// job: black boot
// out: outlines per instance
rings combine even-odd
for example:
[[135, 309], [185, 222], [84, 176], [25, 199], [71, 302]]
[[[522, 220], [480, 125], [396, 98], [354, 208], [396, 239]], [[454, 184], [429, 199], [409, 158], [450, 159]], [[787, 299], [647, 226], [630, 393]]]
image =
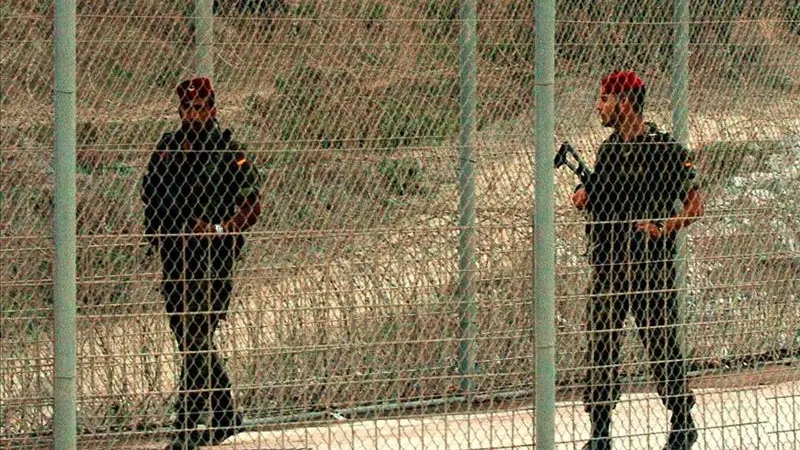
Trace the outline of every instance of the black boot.
[[591, 428], [591, 439], [584, 445], [583, 450], [611, 450], [611, 439], [610, 435], [611, 417], [611, 409], [602, 405], [601, 407], [592, 408], [590, 412]]
[[243, 416], [235, 410], [234, 401], [230, 387], [230, 382], [220, 364], [214, 378], [217, 387], [210, 395], [209, 400], [209, 404], [213, 410], [209, 426], [209, 431], [208, 440], [210, 445], [215, 445], [220, 443], [232, 436], [243, 431]]
[[671, 427], [664, 450], [690, 450], [693, 445], [698, 439], [698, 432], [694, 422], [690, 413], [673, 413], [671, 420]]
[[194, 401], [187, 401], [186, 397], [182, 396], [176, 404], [177, 414], [173, 426], [176, 431], [171, 444], [166, 447], [166, 450], [192, 450], [197, 448], [205, 443], [206, 438], [202, 432], [197, 430], [196, 427], [200, 420], [200, 414], [193, 410]]
[[196, 430], [182, 430], [177, 432], [171, 443], [167, 446], [165, 450], [194, 450], [201, 446], [206, 444], [207, 439], [203, 432]]
[[243, 418], [241, 414], [237, 412], [237, 413], [227, 414], [220, 418], [212, 417], [211, 426], [208, 432], [209, 432], [208, 441], [209, 445], [216, 445], [221, 443], [230, 437], [242, 432], [245, 431], [243, 423]]
[[611, 450], [611, 442], [610, 438], [591, 438], [582, 448], [582, 450]]

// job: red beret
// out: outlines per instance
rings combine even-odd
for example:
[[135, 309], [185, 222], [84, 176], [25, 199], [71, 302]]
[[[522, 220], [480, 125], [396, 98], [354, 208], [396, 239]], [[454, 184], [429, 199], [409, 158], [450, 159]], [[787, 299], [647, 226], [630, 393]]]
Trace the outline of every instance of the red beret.
[[615, 71], [605, 76], [601, 81], [601, 92], [604, 94], [615, 94], [628, 91], [637, 88], [641, 88], [645, 86], [644, 82], [634, 71]]
[[214, 101], [214, 91], [211, 85], [210, 79], [205, 77], [183, 80], [176, 88], [176, 92], [181, 102], [190, 102], [196, 98], [206, 99]]

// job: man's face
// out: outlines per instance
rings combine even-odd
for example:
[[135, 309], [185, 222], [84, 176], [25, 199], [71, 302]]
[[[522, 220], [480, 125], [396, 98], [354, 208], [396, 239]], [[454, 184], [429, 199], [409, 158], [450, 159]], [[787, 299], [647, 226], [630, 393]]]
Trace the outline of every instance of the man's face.
[[182, 102], [179, 108], [179, 111], [182, 121], [186, 123], [190, 123], [192, 128], [196, 131], [203, 129], [213, 118], [212, 109], [208, 104], [207, 100], [203, 98], [195, 98], [188, 102], [184, 103]]
[[621, 108], [621, 105], [617, 95], [600, 92], [600, 94], [596, 106], [600, 119], [601, 123], [604, 127], [617, 127], [624, 119]]
[[623, 94], [609, 94], [601, 92], [596, 106], [602, 125], [606, 127], [618, 128], [634, 117], [633, 107], [627, 95]]

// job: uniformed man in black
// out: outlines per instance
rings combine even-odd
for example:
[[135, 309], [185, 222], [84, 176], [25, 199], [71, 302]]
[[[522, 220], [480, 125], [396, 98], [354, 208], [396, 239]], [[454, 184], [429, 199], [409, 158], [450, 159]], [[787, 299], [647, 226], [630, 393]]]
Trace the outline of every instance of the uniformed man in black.
[[698, 436], [690, 410], [696, 401], [687, 384], [685, 366], [676, 334], [677, 310], [675, 283], [676, 232], [703, 214], [702, 199], [693, 182], [694, 169], [686, 149], [642, 118], [646, 90], [644, 83], [634, 72], [622, 71], [609, 74], [602, 81], [597, 109], [603, 125], [614, 130], [598, 150], [591, 185], [577, 187], [572, 199], [576, 208], [590, 212], [591, 222], [587, 228], [593, 272], [591, 297], [588, 303], [588, 367], [584, 400], [592, 425], [592, 439], [584, 446], [585, 450], [605, 450], [611, 448], [610, 430], [611, 412], [619, 398], [620, 390], [617, 382], [622, 330], [628, 311], [634, 315], [640, 337], [648, 353], [658, 392], [664, 404], [671, 412], [671, 427], [665, 450], [690, 450]]
[[[231, 276], [235, 261], [245, 242], [241, 234], [257, 221], [260, 211], [255, 169], [227, 130], [221, 130], [216, 119], [215, 94], [207, 77], [182, 81], [176, 88], [179, 101], [180, 129], [163, 135], [151, 157], [143, 182], [142, 198], [145, 206], [145, 230], [151, 244], [158, 249], [163, 269], [162, 289], [171, 329], [183, 358], [178, 399], [176, 406], [175, 439], [168, 448], [178, 450], [219, 443], [236, 432], [241, 425], [242, 417], [235, 410], [229, 377], [213, 344], [214, 332], [227, 315], [232, 287]], [[209, 426], [202, 432], [196, 428], [201, 420]]]

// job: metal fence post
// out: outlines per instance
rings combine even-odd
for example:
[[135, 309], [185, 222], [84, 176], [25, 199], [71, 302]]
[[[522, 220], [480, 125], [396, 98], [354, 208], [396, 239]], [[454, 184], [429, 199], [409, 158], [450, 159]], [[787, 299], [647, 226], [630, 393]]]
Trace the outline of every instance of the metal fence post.
[[536, 448], [540, 450], [553, 450], [555, 445], [555, 252], [554, 179], [553, 159], [554, 155], [554, 104], [555, 0], [537, 0], [535, 4], [535, 173], [534, 224], [534, 293], [535, 305], [534, 309], [535, 357], [535, 398]]
[[[688, 146], [688, 92], [689, 67], [688, 54], [690, 34], [689, 25], [689, 11], [688, 0], [673, 0], [674, 34], [672, 85], [672, 118], [673, 136], [681, 145]], [[682, 325], [685, 321], [688, 256], [685, 233], [678, 233], [676, 241], [677, 250], [676, 271], [676, 286], [678, 298], [678, 323]], [[679, 343], [684, 346], [684, 326], [678, 326]]]
[[213, 48], [214, 42], [213, 27], [214, 21], [213, 0], [195, 0], [194, 7], [195, 41], [196, 48], [195, 55], [195, 67], [198, 76], [205, 76], [211, 78], [214, 76], [214, 63]]
[[462, 0], [460, 10], [461, 28], [459, 37], [460, 59], [460, 121], [459, 144], [459, 228], [460, 232], [459, 253], [459, 281], [457, 294], [459, 306], [460, 332], [459, 351], [460, 389], [466, 393], [471, 393], [474, 387], [473, 375], [475, 368], [475, 285], [474, 281], [476, 268], [475, 253], [475, 209], [474, 136], [477, 74], [476, 59], [476, 0]]
[[54, 123], [55, 135], [54, 158], [55, 182], [55, 220], [54, 345], [55, 356], [54, 367], [54, 445], [56, 450], [75, 449], [77, 428], [76, 411], [76, 354], [77, 350], [76, 329], [76, 21], [76, 0], [56, 0], [55, 5], [54, 66]]

